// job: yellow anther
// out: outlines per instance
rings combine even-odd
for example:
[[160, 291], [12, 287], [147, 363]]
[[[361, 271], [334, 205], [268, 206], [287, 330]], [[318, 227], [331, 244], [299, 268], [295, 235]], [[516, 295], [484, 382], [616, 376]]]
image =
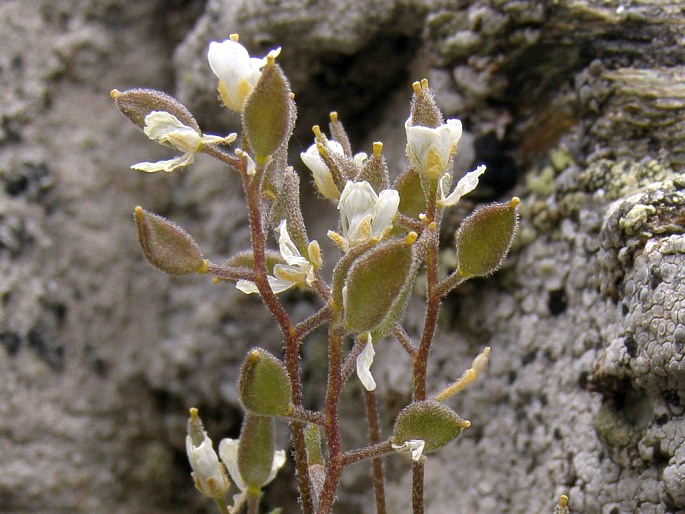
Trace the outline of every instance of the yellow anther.
[[559, 506], [562, 507], [562, 508], [567, 506], [568, 502], [569, 499], [567, 495], [561, 495], [559, 501]]
[[290, 92], [289, 94], [289, 98], [292, 100], [296, 99], [295, 98], [295, 94], [294, 92]]
[[312, 128], [312, 130], [314, 134], [317, 139], [322, 139], [323, 137], [323, 135], [320, 129], [319, 125], [314, 125]]
[[260, 358], [260, 353], [258, 350], [254, 349], [248, 354], [247, 359], [250, 364], [255, 364]]
[[425, 78], [421, 80], [421, 84], [420, 82], [422, 88], [427, 90], [428, 88], [429, 90], [429, 84], [427, 78]]
[[417, 81], [416, 81], [412, 83], [412, 88], [415, 93], [419, 93], [421, 90], [421, 83]]
[[203, 259], [202, 263], [197, 271], [197, 273], [202, 275], [207, 273], [207, 272], [209, 268], [209, 262], [207, 259]]
[[220, 283], [220, 279], [216, 277], [215, 277], [213, 278], [212, 279], [212, 283], [215, 285]]
[[189, 409], [190, 417], [194, 419], [197, 419], [198, 417], [198, 409], [194, 407], [193, 407]]
[[229, 39], [232, 41], [237, 42], [239, 41], [239, 35], [236, 33], [229, 35]]
[[461, 420], [459, 423], [460, 428], [465, 429], [470, 427], [471, 426], [471, 422], [467, 420]]
[[408, 246], [412, 244], [417, 240], [418, 236], [417, 232], [412, 231], [410, 232], [409, 232], [405, 238], [405, 242]]
[[383, 148], [383, 143], [381, 142], [374, 142], [373, 145], [373, 155], [377, 157], [381, 155]]
[[338, 120], [338, 114], [336, 111], [332, 111], [329, 116], [331, 122], [336, 123]]
[[509, 205], [510, 208], [514, 208], [520, 204], [520, 198], [518, 197], [514, 197], [510, 200]]
[[110, 92], [110, 96], [112, 99], [116, 99], [121, 93], [120, 91], [116, 89], [112, 89]]

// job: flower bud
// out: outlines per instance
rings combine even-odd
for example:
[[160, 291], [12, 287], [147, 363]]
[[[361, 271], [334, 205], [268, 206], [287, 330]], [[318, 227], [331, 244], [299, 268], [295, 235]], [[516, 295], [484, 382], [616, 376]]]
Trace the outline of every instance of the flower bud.
[[250, 146], [254, 152], [257, 164], [264, 164], [274, 152], [283, 144], [291, 132], [293, 121], [293, 113], [290, 87], [287, 80], [280, 67], [273, 62], [273, 58], [270, 57], [255, 88], [247, 99], [243, 112], [243, 124]]
[[356, 260], [349, 270], [346, 281], [345, 308], [345, 322], [348, 329], [352, 332], [364, 332], [374, 330], [391, 312], [396, 301], [409, 280], [414, 259], [412, 244], [417, 235], [413, 233], [412, 237], [379, 245], [372, 249]]
[[459, 436], [462, 430], [470, 426], [470, 422], [464, 420], [448, 407], [434, 400], [427, 400], [411, 404], [400, 412], [396, 420], [391, 441], [394, 446], [402, 446], [406, 442], [420, 440], [424, 441], [423, 453], [430, 453], [444, 446]]
[[378, 192], [389, 188], [389, 177], [387, 164], [385, 159], [382, 154], [383, 144], [380, 142], [373, 142], [373, 152], [371, 156], [363, 162], [360, 172], [356, 178], [357, 181], [366, 181], [370, 183], [374, 190]]
[[414, 93], [411, 105], [411, 119], [414, 126], [421, 126], [431, 128], [436, 128], [443, 124], [443, 116], [435, 101], [434, 95], [429, 87], [427, 79], [423, 79], [422, 81], [413, 83], [412, 86]]
[[144, 255], [151, 264], [161, 270], [171, 275], [182, 275], [194, 273], [205, 273], [208, 263], [202, 256], [199, 246], [187, 232], [174, 223], [160, 216], [146, 211], [139, 206], [134, 211], [135, 220], [138, 231], [139, 242]]
[[245, 417], [242, 425], [238, 450], [238, 469], [246, 486], [259, 490], [267, 481], [272, 469], [274, 458], [274, 433], [273, 418], [268, 416], [259, 416], [248, 413]]
[[283, 186], [280, 199], [283, 205], [283, 216], [287, 221], [288, 232], [293, 243], [299, 251], [301, 255], [307, 256], [309, 241], [301, 210], [300, 201], [299, 176], [291, 167], [287, 167], [284, 173], [284, 177]]
[[192, 476], [198, 490], [204, 495], [218, 500], [224, 496], [229, 487], [229, 482], [224, 468], [219, 462], [217, 455], [212, 446], [212, 441], [208, 438], [198, 414], [197, 409], [191, 408], [188, 423], [188, 434], [186, 438], [186, 450], [192, 470]]
[[520, 201], [516, 196], [507, 203], [497, 203], [479, 208], [463, 221], [456, 234], [456, 245], [458, 264], [457, 273], [461, 276], [467, 278], [485, 276], [494, 273], [500, 266], [510, 249], [517, 227], [517, 213], [516, 208]]
[[182, 123], [200, 133], [200, 128], [197, 122], [189, 110], [176, 99], [165, 93], [151, 89], [132, 89], [121, 92], [115, 89], [110, 94], [120, 111], [136, 125], [141, 129], [145, 129], [145, 119], [147, 115], [154, 111], [159, 111], [166, 112], [174, 116]]
[[334, 111], [330, 113], [330, 121], [329, 126], [332, 139], [339, 142], [343, 150], [343, 154], [348, 157], [352, 156], [352, 148], [347, 134], [342, 123], [339, 119], [337, 112]]
[[268, 416], [288, 416], [292, 411], [293, 407], [291, 403], [291, 391], [287, 372], [283, 363], [274, 356], [262, 348], [255, 348], [248, 353], [244, 361], [241, 371], [239, 385], [239, 395], [244, 408], [254, 414]]

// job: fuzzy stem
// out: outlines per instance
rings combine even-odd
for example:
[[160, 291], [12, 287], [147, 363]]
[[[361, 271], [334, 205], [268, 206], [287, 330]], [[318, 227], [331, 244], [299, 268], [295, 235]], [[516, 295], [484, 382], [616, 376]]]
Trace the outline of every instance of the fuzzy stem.
[[357, 337], [354, 345], [348, 354], [342, 366], [341, 374], [343, 383], [347, 383], [347, 382], [353, 373], [355, 369], [357, 359], [364, 349], [368, 341], [365, 337], [364, 339]]
[[247, 498], [247, 514], [258, 514], [259, 510], [259, 496], [254, 496], [250, 494]]
[[393, 333], [397, 340], [411, 357], [415, 356], [417, 349], [411, 338], [402, 325], [398, 322], [393, 329]]
[[209, 262], [207, 269], [206, 274], [214, 276], [220, 279], [233, 281], [242, 280], [254, 281], [254, 272], [248, 269], [230, 266], [224, 266]]
[[384, 441], [364, 448], [344, 452], [343, 461], [344, 466], [368, 459], [381, 457], [393, 452], [391, 441], [392, 440], [388, 439]]
[[300, 406], [296, 406], [291, 414], [287, 416], [290, 420], [299, 422], [312, 424], [320, 426], [325, 428], [326, 421], [325, 417], [322, 413], [308, 410]]
[[[254, 282], [258, 289], [264, 303], [277, 321], [284, 336], [285, 362], [288, 373], [292, 396], [292, 402], [295, 407], [300, 407], [302, 398], [301, 377], [299, 366], [299, 349], [301, 339], [297, 338], [297, 333], [285, 309], [271, 289], [267, 277], [265, 249], [266, 243], [262, 223], [260, 200], [260, 183], [248, 175], [244, 165], [240, 170], [247, 201], [248, 211], [252, 240], [252, 246], [254, 257]], [[300, 422], [291, 422], [291, 430], [300, 499], [303, 514], [313, 514], [314, 509], [313, 504], [311, 486], [308, 470], [304, 434], [304, 425]]]
[[412, 510], [413, 514], [424, 514], [424, 464], [421, 462], [412, 462]]
[[[436, 205], [436, 181], [430, 181], [428, 187], [427, 215], [425, 219], [426, 229], [422, 235], [426, 237], [426, 265], [427, 287], [426, 311], [423, 330], [418, 349], [414, 355], [413, 380], [413, 401], [421, 401], [426, 399], [426, 376], [430, 347], [434, 337], [438, 319], [440, 302], [440, 296], [437, 292], [437, 287], [439, 282], [438, 265], [440, 213]], [[413, 514], [424, 514], [424, 463], [415, 461], [412, 465], [412, 508]]]
[[335, 309], [329, 329], [329, 364], [327, 390], [325, 402], [325, 412], [326, 424], [324, 429], [327, 442], [328, 458], [324, 483], [318, 498], [319, 502], [317, 514], [327, 514], [331, 511], [343, 467], [343, 450], [339, 424], [338, 413], [340, 394], [344, 383], [342, 379], [342, 346], [344, 331], [341, 317], [342, 313], [339, 309]]
[[314, 314], [300, 323], [296, 327], [296, 338], [301, 341], [308, 335], [331, 318], [331, 309], [329, 304], [327, 304]]
[[221, 514], [229, 514], [229, 511], [225, 501], [222, 499], [215, 499], [215, 503], [219, 509]]
[[437, 293], [440, 297], [444, 297], [446, 295], [451, 291], [462, 284], [468, 280], [468, 279], [458, 273], [458, 271], [457, 270], [437, 285]]
[[[376, 503], [376, 510], [377, 514], [386, 514], [384, 483], [384, 475], [382, 461], [381, 457], [375, 457], [372, 463], [372, 477]], [[372, 445], [380, 442], [378, 411], [376, 396], [374, 392], [364, 389], [365, 400], [369, 431], [369, 440]]]

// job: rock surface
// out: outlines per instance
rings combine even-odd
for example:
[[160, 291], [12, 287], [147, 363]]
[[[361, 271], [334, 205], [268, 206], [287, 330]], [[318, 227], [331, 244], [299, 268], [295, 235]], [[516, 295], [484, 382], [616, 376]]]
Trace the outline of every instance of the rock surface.
[[[249, 244], [238, 181], [208, 159], [199, 158], [191, 171], [162, 176], [133, 173], [130, 164], [168, 156], [119, 115], [107, 94], [112, 88], [153, 87], [173, 94], [191, 108], [207, 132], [223, 134], [236, 126], [236, 120], [217, 107], [214, 80], [204, 57], [207, 43], [236, 31], [255, 54], [282, 45], [281, 61], [297, 95], [299, 114], [294, 153], [310, 145], [312, 123], [325, 124], [329, 110], [338, 110], [359, 151], [382, 139], [393, 170], [402, 167], [410, 83], [427, 75], [447, 116], [462, 118], [468, 133], [461, 144], [460, 170], [485, 161], [489, 170], [471, 203], [514, 195], [522, 197], [520, 237], [505, 268], [488, 280], [467, 284], [445, 303], [431, 361], [432, 392], [458, 377], [484, 345], [493, 347], [488, 374], [450, 404], [473, 425], [457, 442], [430, 456], [427, 467], [427, 512], [552, 512], [558, 494], [569, 492], [571, 511], [580, 513], [675, 512], [685, 511], [685, 260], [684, 211], [685, 15], [678, 0], [556, 0], [400, 1], [210, 0], [206, 2], [107, 0], [5, 0], [0, 7], [0, 182], [0, 434], [0, 509], [4, 512], [210, 512], [191, 484], [183, 446], [187, 407], [198, 406], [212, 438], [236, 436], [240, 422], [235, 379], [246, 350], [256, 344], [278, 353], [279, 337], [260, 301], [204, 279], [168, 279], [146, 264], [138, 252], [131, 216], [135, 204], [172, 218], [193, 234], [207, 255], [218, 260]], [[386, 430], [408, 397], [408, 359], [392, 341], [379, 344], [374, 369]], [[366, 465], [359, 464], [345, 474], [337, 512], [372, 512]], [[389, 512], [409, 512], [410, 466], [398, 456], [387, 460]], [[302, 362], [310, 377], [304, 392], [313, 407], [320, 399], [324, 342], [312, 336]], [[270, 488], [267, 502], [296, 513], [289, 473], [282, 473]], [[308, 202], [311, 235], [322, 242], [335, 214], [321, 215], [323, 203]], [[345, 393], [344, 418], [354, 420], [363, 402], [356, 386]], [[317, 307], [306, 297], [293, 296], [288, 308], [303, 318]], [[423, 314], [419, 299], [409, 311], [407, 330], [417, 334]], [[344, 436], [350, 447], [361, 443], [359, 426], [348, 424]]]

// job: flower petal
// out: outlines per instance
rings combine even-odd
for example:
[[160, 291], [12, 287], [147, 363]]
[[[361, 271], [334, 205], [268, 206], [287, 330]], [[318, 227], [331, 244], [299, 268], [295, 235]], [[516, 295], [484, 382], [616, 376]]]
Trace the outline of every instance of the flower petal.
[[190, 165], [194, 160], [194, 152], [189, 152], [174, 159], [155, 162], [143, 162], [132, 165], [131, 168], [133, 169], [150, 173], [160, 171], [171, 172], [178, 168]]
[[[311, 171], [317, 190], [326, 198], [333, 201], [337, 201], [340, 197], [340, 193], [333, 180], [331, 172], [320, 155], [316, 143], [308, 148], [306, 152], [301, 152], [301, 158], [304, 163]], [[329, 141], [329, 148], [335, 153], [343, 154], [343, 150], [341, 145], [334, 141]]]
[[376, 383], [370, 371], [370, 368], [373, 362], [375, 354], [370, 334], [368, 334], [368, 341], [363, 351], [359, 355], [356, 360], [356, 370], [359, 378], [366, 390], [373, 391], [376, 389]]
[[229, 474], [236, 485], [241, 491], [245, 491], [247, 487], [241, 476], [238, 465], [238, 457], [239, 439], [224, 438], [219, 444], [219, 454], [228, 471]]
[[[297, 283], [277, 278], [268, 274], [267, 278], [269, 285], [274, 294], [278, 294], [291, 288]], [[239, 280], [236, 284], [236, 288], [246, 294], [260, 293], [254, 282], [246, 280]]]
[[211, 42], [209, 46], [208, 55], [208, 59], [210, 67], [219, 80], [223, 81], [227, 87], [231, 87], [237, 83], [239, 79], [251, 73], [252, 68], [248, 51], [239, 42], [228, 39], [222, 42]]
[[440, 180], [441, 198], [438, 202], [439, 206], [446, 207], [456, 205], [462, 197], [475, 189], [478, 184], [479, 178], [486, 170], [486, 165], [480, 165], [474, 170], [466, 174], [458, 182], [455, 188], [449, 196], [445, 197], [442, 191], [443, 185], [442, 183], [444, 178]]
[[307, 259], [302, 256], [290, 237], [287, 228], [287, 223], [285, 219], [279, 223], [277, 230], [279, 234], [279, 250], [282, 256], [289, 265], [294, 266], [304, 266], [308, 264]]
[[215, 135], [203, 135], [201, 139], [202, 143], [207, 144], [229, 144], [237, 139], [237, 133], [231, 133], [224, 137]]
[[371, 231], [373, 236], [380, 239], [384, 234], [385, 230], [390, 227], [394, 219], [397, 214], [400, 198], [398, 191], [391, 189], [382, 190], [374, 207], [374, 215], [371, 227]]
[[401, 445], [397, 445], [393, 444], [391, 445], [394, 450], [401, 454], [410, 455], [412, 460], [415, 462], [418, 462], [422, 460], [422, 453], [426, 443], [422, 440], [409, 440]]
[[274, 452], [274, 457], [272, 462], [272, 466], [269, 474], [266, 479], [262, 485], [264, 486], [268, 484], [273, 480], [280, 469], [282, 468], [286, 461], [286, 455], [284, 450], [278, 450]]

